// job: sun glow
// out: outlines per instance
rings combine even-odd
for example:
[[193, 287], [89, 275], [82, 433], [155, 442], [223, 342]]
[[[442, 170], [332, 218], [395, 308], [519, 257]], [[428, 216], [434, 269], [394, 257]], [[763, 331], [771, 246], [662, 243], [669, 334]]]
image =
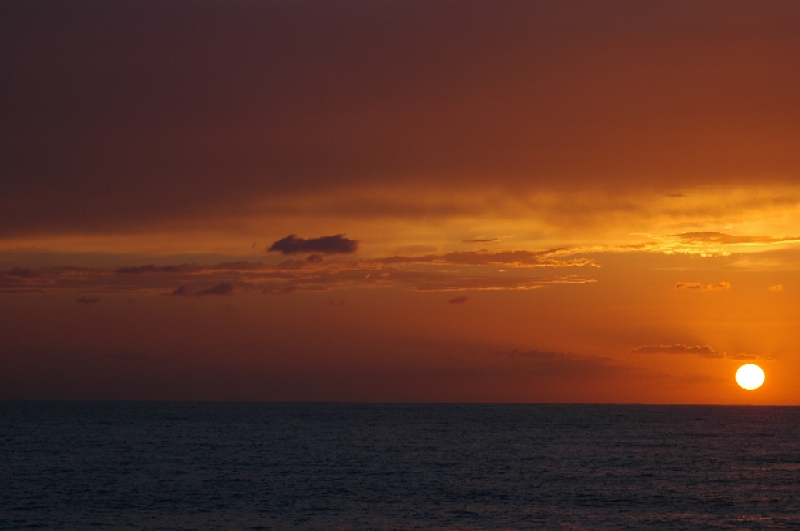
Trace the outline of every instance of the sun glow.
[[740, 387], [746, 390], [753, 390], [757, 389], [763, 385], [765, 378], [764, 372], [758, 365], [752, 364], [744, 364], [736, 371], [736, 381]]

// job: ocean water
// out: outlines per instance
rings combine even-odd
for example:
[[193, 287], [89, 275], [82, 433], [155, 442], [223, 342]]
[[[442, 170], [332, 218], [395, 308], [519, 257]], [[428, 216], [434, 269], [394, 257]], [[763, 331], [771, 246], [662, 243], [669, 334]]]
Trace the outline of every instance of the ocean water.
[[464, 530], [544, 529], [800, 529], [800, 408], [740, 407], [576, 405], [418, 405], [151, 403], [0, 402], [0, 529], [90, 529], [441, 529]]

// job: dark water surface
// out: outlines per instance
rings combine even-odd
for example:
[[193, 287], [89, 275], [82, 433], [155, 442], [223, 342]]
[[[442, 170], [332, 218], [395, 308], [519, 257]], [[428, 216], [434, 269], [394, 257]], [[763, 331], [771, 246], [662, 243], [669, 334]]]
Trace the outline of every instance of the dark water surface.
[[800, 408], [671, 406], [513, 405], [406, 405], [0, 402], [0, 528], [91, 529], [616, 529], [800, 529]]

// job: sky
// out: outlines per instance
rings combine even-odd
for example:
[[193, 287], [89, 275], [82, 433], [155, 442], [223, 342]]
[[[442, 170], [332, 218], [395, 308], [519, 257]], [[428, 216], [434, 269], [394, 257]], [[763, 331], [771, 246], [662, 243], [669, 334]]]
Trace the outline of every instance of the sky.
[[[7, 0], [0, 8], [0, 399], [605, 403], [800, 404], [800, 141], [800, 3], [787, 0], [596, 1], [138, 0]], [[758, 363], [767, 374], [763, 388], [744, 392], [733, 378], [742, 363]]]

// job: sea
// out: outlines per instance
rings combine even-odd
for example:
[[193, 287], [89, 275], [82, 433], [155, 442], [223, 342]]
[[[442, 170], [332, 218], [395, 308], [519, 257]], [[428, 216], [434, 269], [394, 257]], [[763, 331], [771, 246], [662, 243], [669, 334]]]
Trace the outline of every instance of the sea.
[[738, 529], [800, 529], [800, 407], [756, 407], [617, 405], [494, 405], [96, 402], [0, 402], [0, 529], [307, 530]]

